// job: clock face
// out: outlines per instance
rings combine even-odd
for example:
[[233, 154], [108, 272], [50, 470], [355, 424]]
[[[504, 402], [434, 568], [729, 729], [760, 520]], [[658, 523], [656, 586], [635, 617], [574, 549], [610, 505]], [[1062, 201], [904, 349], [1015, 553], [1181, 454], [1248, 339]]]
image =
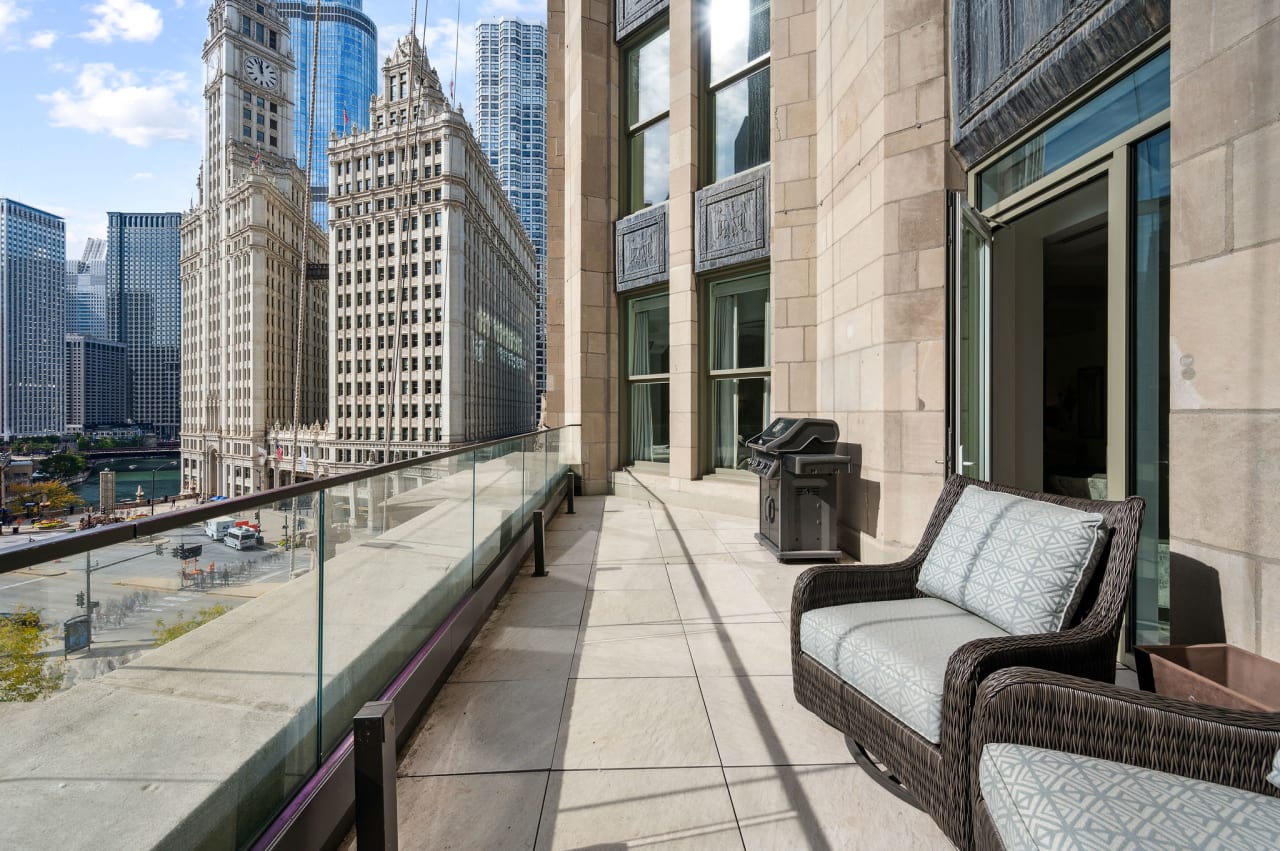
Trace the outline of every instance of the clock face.
[[279, 72], [275, 65], [269, 61], [257, 56], [251, 55], [245, 58], [244, 69], [247, 77], [250, 82], [268, 89], [274, 89], [279, 81]]

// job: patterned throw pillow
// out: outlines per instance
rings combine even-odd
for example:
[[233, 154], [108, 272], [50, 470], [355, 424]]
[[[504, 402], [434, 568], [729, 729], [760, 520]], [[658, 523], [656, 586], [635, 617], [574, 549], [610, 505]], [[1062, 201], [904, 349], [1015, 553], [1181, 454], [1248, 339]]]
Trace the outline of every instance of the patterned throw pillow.
[[947, 600], [1016, 635], [1057, 631], [1070, 621], [1092, 574], [1105, 551], [1108, 534], [1100, 515], [972, 486], [967, 487], [948, 517], [921, 570], [916, 588], [927, 594]]

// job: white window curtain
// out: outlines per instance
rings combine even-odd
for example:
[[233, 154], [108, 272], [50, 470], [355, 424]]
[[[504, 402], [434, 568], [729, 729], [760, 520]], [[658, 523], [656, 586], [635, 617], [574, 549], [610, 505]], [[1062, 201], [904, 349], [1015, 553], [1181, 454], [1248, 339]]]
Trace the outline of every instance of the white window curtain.
[[[651, 386], [646, 384], [632, 384], [630, 417], [631, 455], [634, 460], [653, 460], [653, 411]], [[649, 344], [649, 311], [638, 310], [633, 313], [631, 368], [632, 375], [645, 375], [650, 373]]]
[[[714, 466], [721, 468], [732, 468], [736, 466], [737, 456], [736, 433], [736, 381], [732, 379], [721, 379], [714, 382], [714, 389], [716, 413], [714, 449]], [[715, 320], [714, 365], [716, 369], [732, 369], [737, 367], [736, 295], [725, 295], [715, 299]]]

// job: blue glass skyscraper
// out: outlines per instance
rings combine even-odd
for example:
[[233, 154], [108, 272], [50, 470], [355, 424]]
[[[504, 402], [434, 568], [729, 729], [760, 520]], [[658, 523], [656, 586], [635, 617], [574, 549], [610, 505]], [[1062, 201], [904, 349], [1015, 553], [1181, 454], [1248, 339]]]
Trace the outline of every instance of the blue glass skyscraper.
[[479, 141], [534, 246], [537, 257], [536, 344], [536, 397], [539, 407], [546, 387], [546, 220], [547, 189], [546, 164], [546, 25], [504, 18], [496, 22], [480, 23], [477, 29], [476, 129]]
[[281, 0], [277, 4], [278, 12], [288, 21], [296, 68], [294, 147], [300, 166], [306, 170], [308, 150], [314, 158], [311, 179], [313, 219], [322, 226], [327, 226], [327, 201], [329, 180], [327, 150], [331, 132], [346, 133], [352, 126], [367, 127], [369, 104], [377, 85], [377, 31], [373, 22], [363, 11], [362, 0], [320, 0], [320, 42], [318, 64], [321, 72], [316, 82], [316, 113], [311, 145], [307, 144], [308, 117], [311, 105], [311, 65], [313, 56], [316, 3], [303, 0]]

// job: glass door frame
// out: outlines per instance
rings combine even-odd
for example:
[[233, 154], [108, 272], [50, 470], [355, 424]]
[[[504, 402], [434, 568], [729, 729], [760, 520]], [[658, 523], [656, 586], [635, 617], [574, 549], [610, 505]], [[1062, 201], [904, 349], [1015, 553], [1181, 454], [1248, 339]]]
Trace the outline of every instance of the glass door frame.
[[[1107, 180], [1107, 332], [1109, 352], [1106, 379], [1107, 499], [1122, 500], [1136, 489], [1132, 462], [1134, 458], [1130, 385], [1133, 381], [1133, 338], [1134, 282], [1132, 248], [1133, 184], [1135, 171], [1134, 152], [1137, 144], [1170, 126], [1170, 110], [1164, 110], [1106, 140], [1100, 145], [996, 203], [976, 211], [978, 215], [995, 229], [1058, 199], [1100, 177]], [[982, 170], [1074, 107], [1071, 103], [1032, 128], [1017, 139], [970, 168], [967, 177], [968, 197], [976, 197], [978, 177]], [[1145, 50], [1111, 78], [1120, 78], [1170, 45], [1165, 39]], [[958, 352], [951, 312], [956, 295], [949, 294], [947, 354], [954, 359]], [[1133, 642], [1133, 599], [1121, 653], [1128, 658]], [[949, 388], [947, 420], [949, 432], [957, 418], [955, 386]], [[951, 458], [955, 442], [949, 433], [947, 467], [949, 473], [957, 459]], [[949, 274], [958, 273], [959, 249], [953, 249]], [[948, 363], [948, 381], [954, 381], [955, 364]], [[949, 287], [959, 282], [948, 279]]]
[[[948, 474], [960, 474], [983, 480], [990, 480], [990, 459], [992, 408], [991, 358], [993, 234], [985, 219], [958, 192], [948, 192], [948, 240], [952, 248], [948, 269], [947, 322], [947, 396], [949, 405], [945, 463]], [[980, 253], [976, 266], [979, 276], [976, 293], [978, 321], [978, 378], [976, 390], [981, 421], [978, 438], [980, 445], [976, 460], [966, 461], [960, 419], [965, 408], [961, 403], [962, 396], [971, 391], [966, 382], [965, 340], [961, 330], [966, 311], [964, 279], [969, 258], [965, 241], [966, 230], [978, 234]], [[976, 463], [977, 469], [967, 469]]]

